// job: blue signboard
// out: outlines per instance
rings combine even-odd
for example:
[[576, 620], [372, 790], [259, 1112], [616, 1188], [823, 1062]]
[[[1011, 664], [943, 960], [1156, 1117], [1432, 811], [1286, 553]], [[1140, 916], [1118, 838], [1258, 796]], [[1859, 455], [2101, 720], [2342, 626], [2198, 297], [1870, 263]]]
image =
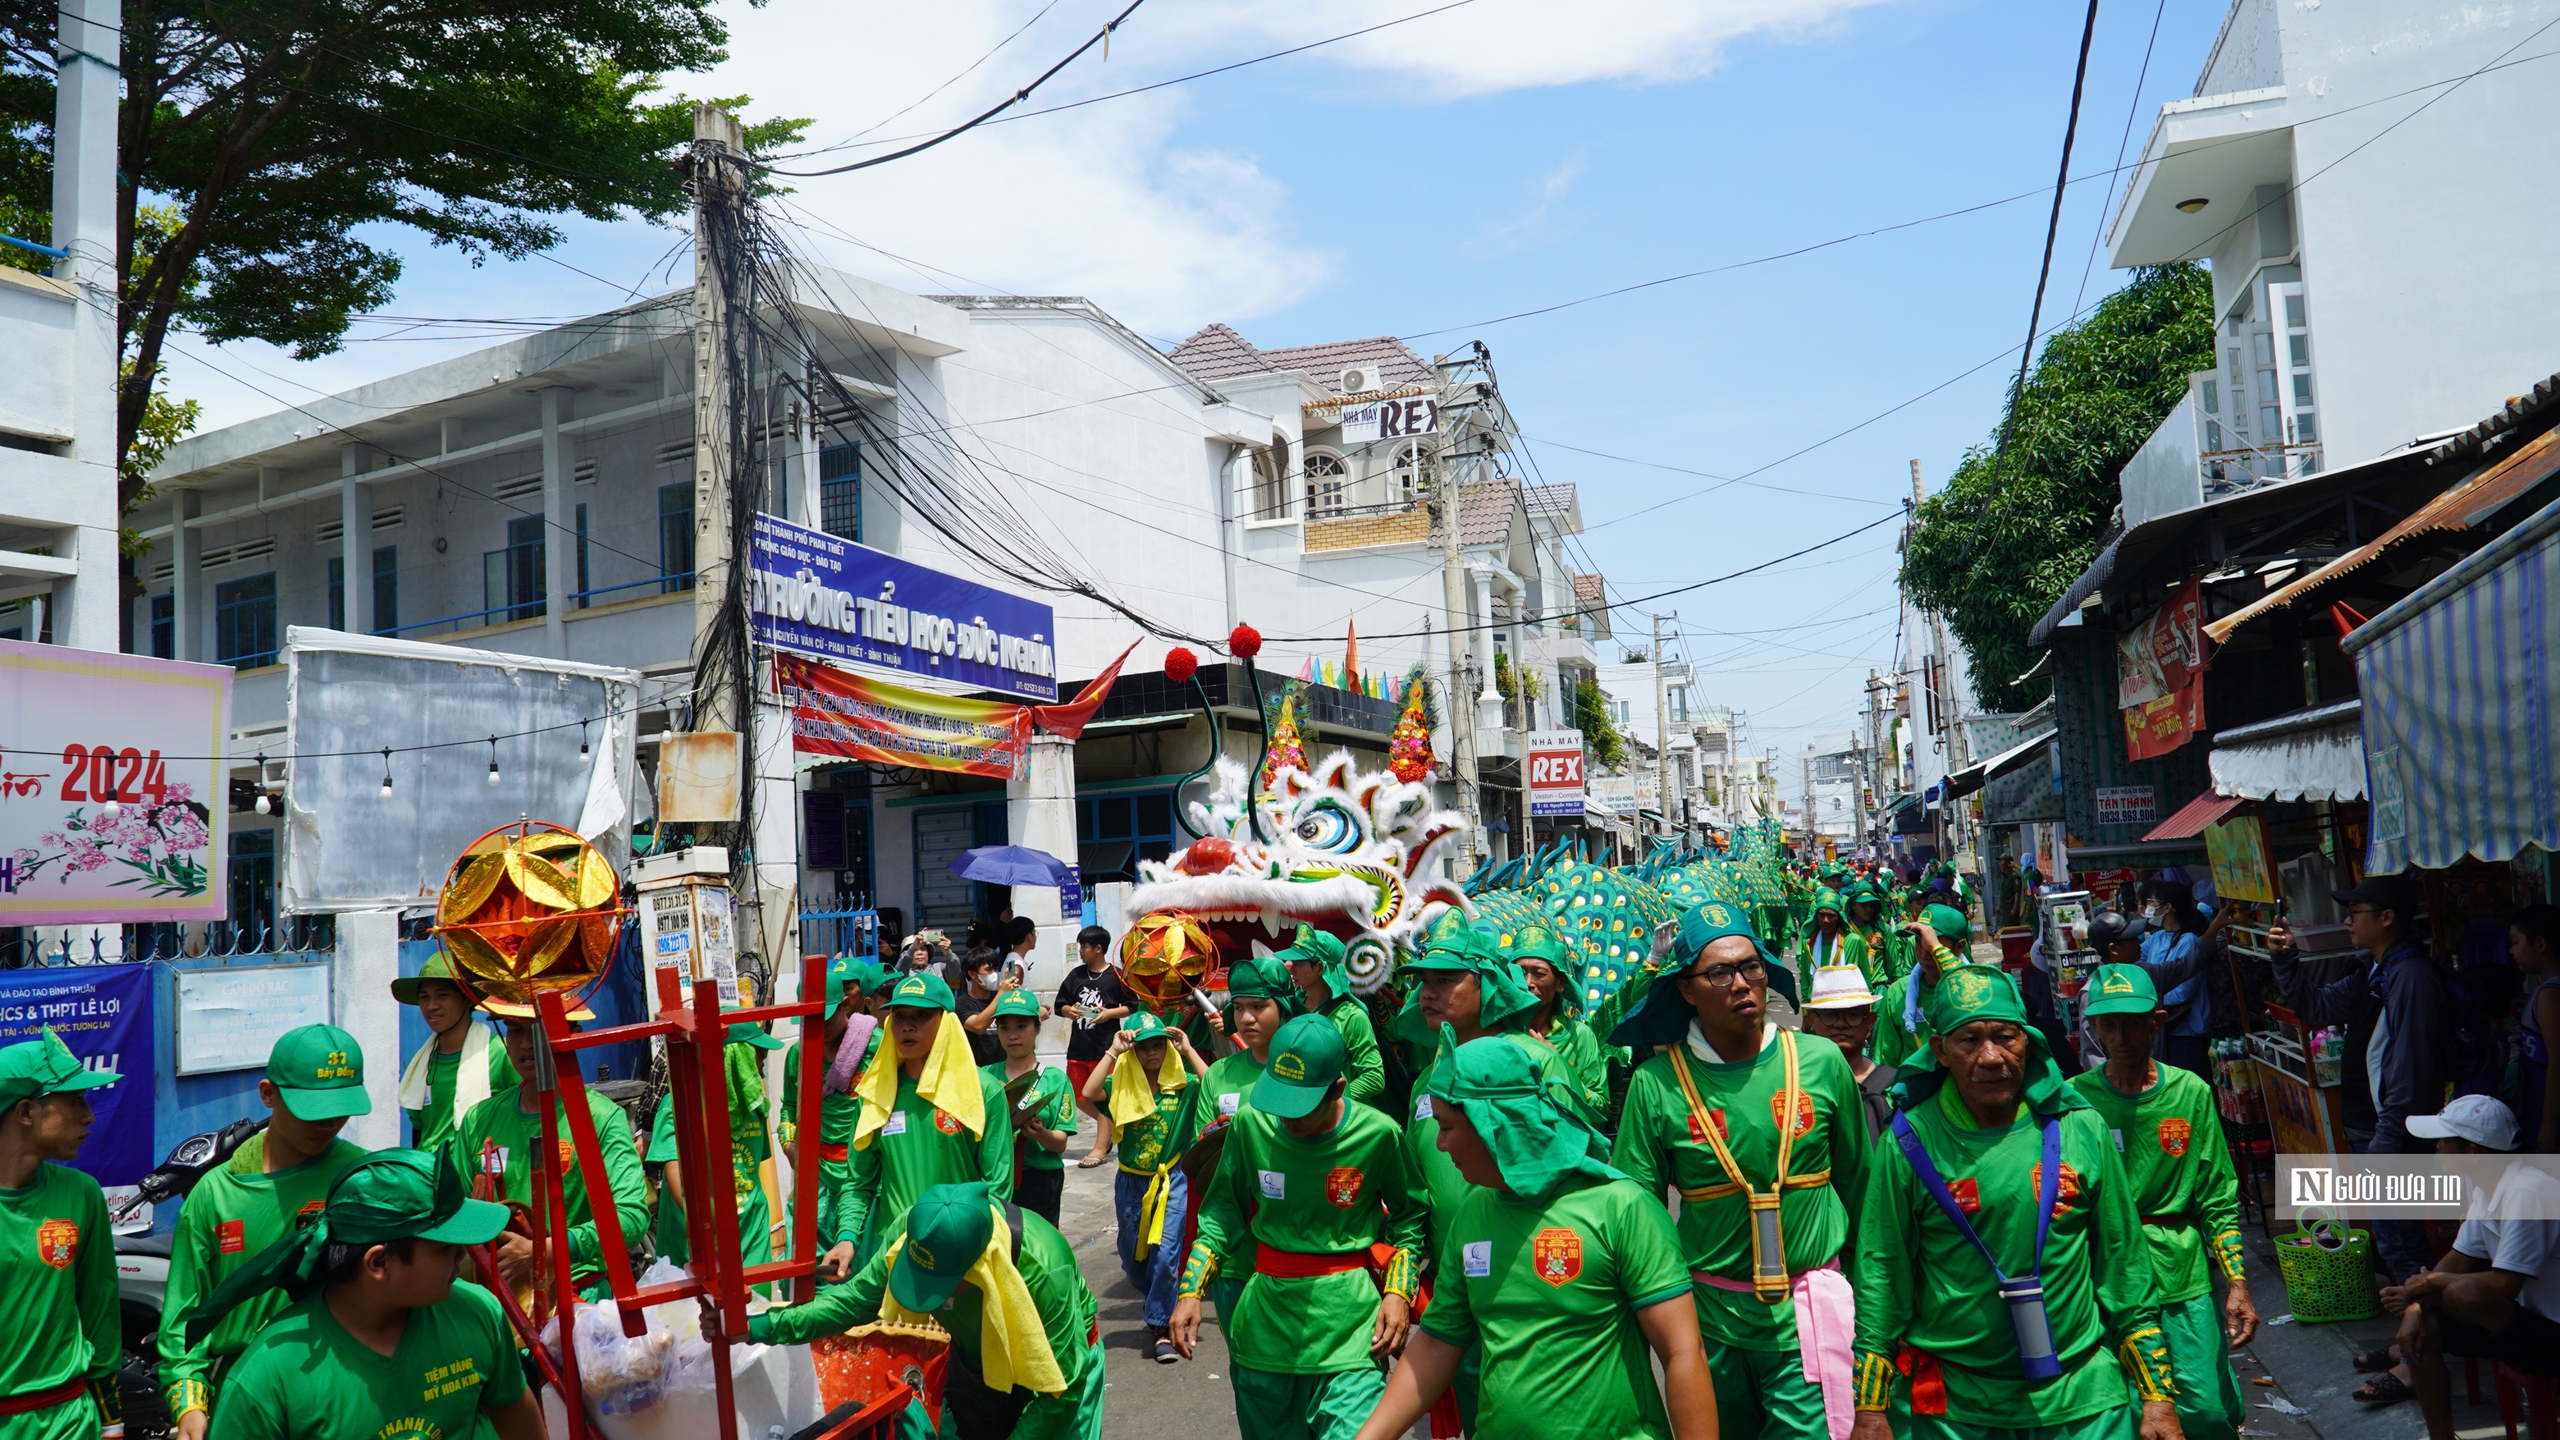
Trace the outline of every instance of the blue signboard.
[[749, 580], [753, 636], [761, 642], [826, 661], [951, 682], [1029, 700], [1056, 702], [1054, 611], [1047, 605], [911, 563], [836, 536], [760, 513], [754, 519]]
[[134, 1184], [153, 1167], [155, 1046], [151, 1015], [151, 970], [144, 964], [36, 968], [0, 971], [0, 1045], [35, 1039], [48, 1025], [88, 1069], [112, 1070], [125, 1078], [119, 1083], [85, 1092], [96, 1118], [74, 1165], [106, 1186]]

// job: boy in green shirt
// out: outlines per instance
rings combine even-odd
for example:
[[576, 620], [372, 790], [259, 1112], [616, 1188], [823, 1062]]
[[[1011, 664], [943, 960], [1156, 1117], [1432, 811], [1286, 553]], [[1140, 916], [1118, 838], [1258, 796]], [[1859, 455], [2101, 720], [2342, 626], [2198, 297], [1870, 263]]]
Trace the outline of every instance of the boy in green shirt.
[[490, 1242], [508, 1222], [505, 1208], [465, 1198], [461, 1177], [435, 1157], [412, 1149], [370, 1154], [339, 1176], [322, 1211], [262, 1252], [208, 1296], [197, 1326], [219, 1323], [241, 1303], [259, 1303], [279, 1288], [291, 1304], [255, 1338], [224, 1380], [210, 1440], [431, 1440], [472, 1435], [484, 1419], [497, 1440], [543, 1440], [543, 1420], [499, 1303], [481, 1286], [454, 1283], [464, 1247]]
[[1884, 895], [1871, 878], [1856, 881], [1842, 896], [1849, 933], [1846, 956], [1863, 970], [1871, 990], [1881, 992], [1912, 969], [1912, 938], [1888, 928], [1884, 922]]
[[[504, 1040], [511, 1063], [523, 1078], [515, 1089], [497, 1094], [468, 1110], [447, 1140], [445, 1153], [476, 1199], [531, 1205], [533, 1159], [544, 1139], [533, 1076], [540, 1040], [529, 1008], [491, 1000], [483, 1006], [504, 1018]], [[618, 1105], [589, 1089], [585, 1100], [598, 1136], [606, 1189], [627, 1245], [651, 1224], [644, 1177], [626, 1114]], [[583, 1286], [590, 1277], [602, 1278], [604, 1265], [588, 1176], [578, 1164], [564, 1099], [556, 1102], [557, 1168], [561, 1173], [569, 1230], [566, 1238], [574, 1276]], [[513, 1287], [527, 1284], [535, 1258], [530, 1238], [511, 1229], [498, 1237], [494, 1254], [501, 1278]], [[582, 1007], [569, 1018], [593, 1020]]]
[[95, 1117], [82, 1092], [118, 1082], [116, 1072], [88, 1070], [48, 1026], [37, 1038], [0, 1048], [0, 1281], [10, 1300], [0, 1321], [0, 1392], [24, 1408], [0, 1419], [0, 1440], [120, 1440], [123, 1431], [118, 1377], [121, 1337], [115, 1256], [103, 1192], [93, 1177], [68, 1167], [85, 1142]]
[[[2105, 1066], [2076, 1076], [2070, 1083], [2106, 1122], [2128, 1176], [2161, 1293], [2161, 1320], [2177, 1385], [2181, 1425], [2189, 1440], [2231, 1440], [2246, 1412], [2227, 1350], [2250, 1341], [2259, 1323], [2245, 1278], [2236, 1178], [2209, 1085], [2190, 1071], [2154, 1063], [2152, 1045], [2168, 1021], [2150, 974], [2139, 965], [2106, 965], [2092, 978], [2086, 1012], [2107, 1057]], [[2227, 1284], [2221, 1316], [2215, 1314], [2207, 1257]]]
[[1851, 1270], [1856, 1286], [1857, 1440], [1888, 1440], [1895, 1393], [1907, 1389], [1910, 1440], [2131, 1440], [2180, 1440], [2168, 1349], [2158, 1321], [2158, 1289], [2131, 1188], [2104, 1121], [2055, 1069], [2010, 977], [1991, 966], [1949, 968], [1929, 997], [1930, 1042], [1905, 1062], [1898, 1112], [1869, 1173]]
[[[1271, 956], [1252, 956], [1230, 967], [1226, 1015], [1232, 1040], [1240, 1049], [1213, 1062], [1202, 1079], [1195, 1140], [1185, 1154], [1183, 1167], [1189, 1194], [1205, 1196], [1227, 1128], [1249, 1105], [1252, 1090], [1268, 1066], [1271, 1046], [1282, 1024], [1302, 1012], [1300, 994], [1286, 967]], [[1249, 1258], [1219, 1273], [1207, 1288], [1224, 1327], [1229, 1324], [1251, 1269]], [[1174, 1248], [1177, 1256], [1187, 1261], [1190, 1245], [1187, 1240]], [[1190, 1206], [1191, 1225], [1196, 1228], [1197, 1206]]]
[[[1580, 1435], [1625, 1440], [1706, 1440], [1717, 1433], [1717, 1395], [1703, 1356], [1680, 1241], [1660, 1203], [1597, 1158], [1601, 1139], [1553, 1098], [1541, 1066], [1521, 1048], [1487, 1039], [1461, 1045], [1448, 1031], [1428, 1085], [1441, 1122], [1437, 1142], [1469, 1182], [1465, 1200], [1439, 1220], [1433, 1300], [1359, 1440], [1391, 1440], [1406, 1433], [1457, 1372], [1462, 1354], [1482, 1353], [1482, 1403], [1465, 1433], [1488, 1440]], [[1663, 1368], [1668, 1414], [1651, 1369], [1657, 1356]]]
[[1182, 1257], [1179, 1253], [1190, 1198], [1187, 1178], [1179, 1163], [1197, 1126], [1195, 1118], [1200, 1089], [1193, 1081], [1208, 1070], [1186, 1034], [1143, 1009], [1125, 1020], [1084, 1087], [1085, 1098], [1101, 1105], [1116, 1129], [1119, 1167], [1114, 1181], [1118, 1255], [1130, 1287], [1144, 1298], [1144, 1322], [1150, 1329], [1150, 1354], [1160, 1364], [1174, 1364], [1180, 1357], [1167, 1334]]
[[879, 1046], [883, 1030], [871, 1012], [871, 989], [885, 980], [876, 962], [839, 955], [828, 966], [823, 1034], [827, 1062], [823, 1075], [819, 1132], [804, 1149], [798, 1132], [801, 1041], [791, 1041], [782, 1061], [781, 1104], [776, 1116], [778, 1139], [797, 1165], [816, 1164], [819, 1173], [816, 1247], [821, 1256], [820, 1279], [833, 1282], [851, 1275], [860, 1237], [840, 1232], [838, 1216], [844, 1190], [850, 1183], [849, 1147], [861, 1108], [852, 1084]]
[[1855, 1303], [1843, 1272], [1868, 1167], [1869, 1140], [1857, 1085], [1846, 1059], [1831, 1041], [1776, 1026], [1766, 1013], [1769, 976], [1780, 971], [1741, 908], [1709, 900], [1683, 918], [1673, 959], [1610, 1038], [1645, 1056], [1629, 1082], [1612, 1163], [1647, 1195], [1659, 1199], [1671, 1187], [1682, 1197], [1678, 1231], [1695, 1289], [1695, 1307], [1727, 1434], [1742, 1440], [1763, 1434], [1816, 1440], [1848, 1422], [1855, 1401], [1846, 1345]]
[[[759, 1100], [761, 1056], [785, 1046], [756, 1023], [727, 1025], [722, 1047], [731, 1104], [731, 1154], [741, 1264], [756, 1265], [774, 1257], [772, 1209], [762, 1182], [762, 1167], [772, 1152], [765, 1130], [766, 1110]], [[658, 1175], [661, 1197], [653, 1232], [658, 1254], [677, 1264], [690, 1263], [688, 1220], [681, 1167], [676, 1165], [677, 1135], [673, 1090], [668, 1091], [653, 1115], [644, 1166]], [[741, 1082], [756, 1079], [755, 1089]]]
[[1969, 965], [1970, 928], [1962, 913], [1946, 905], [1927, 905], [1920, 919], [1910, 924], [1916, 961], [1912, 969], [1887, 988], [1878, 1007], [1877, 1024], [1870, 1052], [1879, 1064], [1901, 1066], [1915, 1050], [1924, 1048], [1929, 1031], [1927, 1019], [1929, 996], [1947, 970]]
[[[896, 1234], [848, 1284], [829, 1287], [810, 1304], [772, 1308], [750, 1318], [749, 1338], [756, 1343], [799, 1344], [876, 1320], [915, 1323], [928, 1317], [949, 1331], [951, 1364], [944, 1395], [942, 1434], [1003, 1434], [1010, 1440], [1101, 1440], [1106, 1371], [1092, 1294], [1082, 1278], [1072, 1246], [1049, 1222], [1017, 1208], [1018, 1231], [982, 1183], [930, 1187], [902, 1217]], [[920, 1400], [901, 1416], [901, 1435], [917, 1440], [931, 1433]]]
[[1183, 1273], [1170, 1336], [1187, 1357], [1197, 1342], [1201, 1291], [1230, 1258], [1252, 1253], [1254, 1266], [1226, 1333], [1239, 1431], [1248, 1440], [1351, 1440], [1383, 1394], [1383, 1361], [1404, 1346], [1425, 1214], [1394, 1123], [1372, 1107], [1346, 1103], [1342, 1032], [1321, 1014], [1288, 1020], [1275, 1039], [1269, 1066], [1230, 1128], [1202, 1209], [1198, 1237]]
[[992, 1028], [1005, 1053], [1002, 1062], [980, 1068], [982, 1075], [995, 1083], [1008, 1102], [1015, 1134], [1014, 1175], [1017, 1204], [1054, 1225], [1059, 1224], [1063, 1185], [1063, 1152], [1077, 1128], [1075, 1096], [1064, 1070], [1043, 1066], [1035, 1054], [1043, 1016], [1040, 1000], [1029, 989], [1009, 988], [994, 1002]]
[[1353, 1102], [1374, 1107], [1384, 1104], [1385, 1074], [1374, 1025], [1364, 1000], [1352, 991], [1345, 967], [1346, 948], [1341, 940], [1310, 925], [1300, 924], [1291, 946], [1272, 957], [1284, 964], [1301, 993], [1306, 1012], [1329, 1017], [1342, 1035], [1347, 1055], [1346, 1074], [1347, 1095]]
[[850, 1179], [838, 1208], [840, 1236], [856, 1236], [874, 1254], [894, 1235], [906, 1212], [928, 1189], [945, 1184], [985, 1183], [997, 1203], [1011, 1203], [1013, 1194], [1013, 1130], [1000, 1087], [976, 1068], [947, 983], [938, 973], [912, 972], [896, 978], [885, 995], [889, 1040], [878, 1048], [855, 1087], [861, 1106], [848, 1156]]
[[339, 1138], [348, 1118], [369, 1113], [360, 1046], [348, 1032], [326, 1024], [288, 1030], [274, 1045], [257, 1093], [271, 1114], [265, 1130], [242, 1144], [222, 1169], [206, 1174], [185, 1198], [170, 1242], [168, 1280], [156, 1342], [168, 1411], [180, 1440], [203, 1440], [213, 1411], [213, 1372], [236, 1358], [287, 1303], [282, 1295], [265, 1295], [236, 1306], [191, 1345], [186, 1332], [200, 1300], [290, 1231], [302, 1216], [321, 1210], [336, 1179], [370, 1152]]
[[471, 998], [456, 981], [448, 959], [440, 953], [425, 960], [418, 976], [395, 979], [389, 987], [395, 1002], [415, 1007], [431, 1032], [431, 1040], [412, 1056], [399, 1084], [398, 1101], [408, 1120], [412, 1147], [433, 1153], [444, 1141], [461, 1115], [479, 1102], [516, 1086], [520, 1078], [502, 1045], [495, 1042], [490, 1027], [477, 1021]]

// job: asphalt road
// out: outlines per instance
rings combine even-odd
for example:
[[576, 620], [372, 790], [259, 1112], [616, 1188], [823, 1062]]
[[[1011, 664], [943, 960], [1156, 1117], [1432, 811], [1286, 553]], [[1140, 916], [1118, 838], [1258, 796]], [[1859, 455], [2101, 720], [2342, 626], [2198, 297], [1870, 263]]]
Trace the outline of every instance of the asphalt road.
[[[1113, 1194], [1116, 1164], [1081, 1170], [1069, 1161], [1061, 1207], [1062, 1232], [1074, 1245], [1083, 1275], [1097, 1299], [1108, 1374], [1104, 1434], [1110, 1440], [1179, 1437], [1183, 1440], [1217, 1440], [1238, 1435], [1226, 1366], [1227, 1351], [1213, 1305], [1206, 1310], [1198, 1349], [1193, 1359], [1177, 1365], [1158, 1365], [1149, 1356], [1150, 1335], [1143, 1321], [1141, 1298], [1130, 1288], [1118, 1262]], [[1086, 1119], [1082, 1136], [1070, 1145], [1069, 1156], [1079, 1156], [1091, 1142], [1091, 1120]]]

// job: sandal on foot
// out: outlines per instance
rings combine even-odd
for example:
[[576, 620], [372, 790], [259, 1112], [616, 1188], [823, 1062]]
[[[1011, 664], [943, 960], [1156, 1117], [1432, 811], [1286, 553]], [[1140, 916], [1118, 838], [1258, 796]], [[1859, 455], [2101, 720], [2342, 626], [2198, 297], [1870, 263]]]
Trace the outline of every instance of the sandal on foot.
[[2394, 1374], [2387, 1370], [2377, 1374], [2351, 1396], [2357, 1403], [2378, 1407], [2386, 1406], [2415, 1398], [2415, 1390]]
[[2387, 1345], [2381, 1349], [2356, 1355], [2353, 1359], [2353, 1368], [2360, 1373], [2372, 1373], [2388, 1371], [2400, 1362], [2394, 1347]]

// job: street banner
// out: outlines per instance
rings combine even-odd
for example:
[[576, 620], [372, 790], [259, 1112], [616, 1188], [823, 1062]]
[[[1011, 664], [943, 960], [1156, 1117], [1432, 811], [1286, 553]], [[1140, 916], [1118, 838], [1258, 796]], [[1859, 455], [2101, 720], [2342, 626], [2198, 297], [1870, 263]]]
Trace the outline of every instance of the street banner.
[[2202, 605], [2199, 581], [2192, 579], [2160, 606], [2152, 617], [2118, 638], [2119, 682], [2119, 708], [2127, 709], [2151, 703], [2184, 690], [2204, 670], [2204, 653], [2199, 627]]
[[1525, 739], [1531, 815], [1577, 817], [1583, 813], [1586, 791], [1582, 733], [1578, 729], [1530, 733]]
[[87, 1069], [112, 1071], [125, 1077], [119, 1083], [85, 1092], [96, 1118], [74, 1166], [106, 1186], [134, 1184], [153, 1167], [155, 1036], [151, 1018], [151, 967], [145, 964], [35, 968], [0, 971], [0, 1046], [35, 1039], [48, 1025]]
[[0, 830], [0, 925], [218, 920], [226, 915], [226, 829], [209, 806], [228, 803], [223, 767], [233, 672], [231, 668], [0, 640]]
[[1371, 443], [1383, 439], [1434, 434], [1439, 430], [1439, 400], [1433, 395], [1407, 395], [1390, 398], [1345, 398], [1340, 408], [1341, 444]]
[[1034, 728], [1076, 739], [1106, 697], [1134, 644], [1065, 705], [1029, 706], [925, 692], [787, 654], [776, 656], [774, 675], [783, 702], [792, 710], [794, 751], [889, 765], [1009, 779], [1018, 776]]
[[2122, 710], [2129, 761], [2140, 761], [2171, 753], [2204, 729], [2203, 678], [2199, 671], [2183, 689], [2147, 703]]
[[1051, 606], [931, 569], [827, 533], [761, 513], [754, 517], [748, 582], [752, 632], [756, 641], [813, 658], [971, 686], [1035, 701], [1058, 699], [1054, 651], [1055, 621]]

